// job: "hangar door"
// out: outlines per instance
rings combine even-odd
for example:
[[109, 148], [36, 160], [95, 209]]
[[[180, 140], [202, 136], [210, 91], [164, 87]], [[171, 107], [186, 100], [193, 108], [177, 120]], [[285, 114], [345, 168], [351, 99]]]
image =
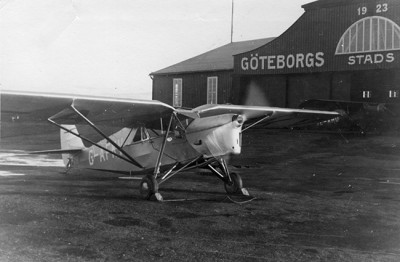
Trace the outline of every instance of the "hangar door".
[[399, 70], [369, 70], [365, 71], [353, 72], [352, 77], [352, 85], [351, 96], [352, 100], [357, 101], [382, 102], [399, 103], [399, 92], [400, 74]]
[[287, 96], [288, 102], [288, 107], [292, 108], [296, 108], [303, 102], [310, 99], [330, 99], [330, 83], [331, 81], [329, 73], [316, 73], [312, 74], [292, 75], [288, 76], [288, 92]]

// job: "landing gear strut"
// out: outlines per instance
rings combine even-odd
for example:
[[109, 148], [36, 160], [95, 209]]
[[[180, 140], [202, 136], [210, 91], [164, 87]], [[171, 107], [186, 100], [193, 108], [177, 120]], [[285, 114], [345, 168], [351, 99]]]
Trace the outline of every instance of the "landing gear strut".
[[212, 173], [223, 181], [226, 192], [230, 195], [240, 195], [249, 196], [248, 191], [243, 187], [243, 183], [241, 178], [239, 174], [235, 173], [229, 173], [228, 167], [224, 159], [217, 159], [213, 158], [205, 159], [201, 157], [198, 157], [184, 164], [180, 163], [176, 163], [174, 166], [161, 175], [158, 169], [155, 173], [158, 175], [149, 174], [142, 178], [140, 185], [140, 194], [143, 200], [149, 200], [164, 201], [161, 195], [158, 191], [160, 185], [164, 182], [172, 177], [178, 173], [182, 171], [191, 169], [196, 168], [206, 168], [212, 171]]

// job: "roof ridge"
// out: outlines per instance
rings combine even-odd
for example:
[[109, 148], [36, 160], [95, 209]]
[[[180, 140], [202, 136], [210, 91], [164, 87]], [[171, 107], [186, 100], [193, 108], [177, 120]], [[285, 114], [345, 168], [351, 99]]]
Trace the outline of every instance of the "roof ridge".
[[267, 38], [255, 39], [228, 43], [198, 55], [182, 61], [157, 71], [151, 73], [150, 75], [182, 73], [202, 71], [233, 70], [233, 55], [246, 52], [262, 46], [276, 38], [274, 37]]

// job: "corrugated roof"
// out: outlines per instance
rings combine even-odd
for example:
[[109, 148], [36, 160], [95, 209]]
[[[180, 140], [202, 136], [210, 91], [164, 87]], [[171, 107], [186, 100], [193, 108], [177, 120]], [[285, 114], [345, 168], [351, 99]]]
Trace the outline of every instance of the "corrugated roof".
[[230, 43], [197, 56], [165, 68], [152, 73], [151, 75], [163, 74], [182, 73], [205, 71], [209, 71], [230, 70], [234, 68], [234, 60], [233, 55], [234, 55], [252, 50], [262, 46], [276, 38], [272, 37], [270, 38], [258, 39], [254, 40], [235, 42]]

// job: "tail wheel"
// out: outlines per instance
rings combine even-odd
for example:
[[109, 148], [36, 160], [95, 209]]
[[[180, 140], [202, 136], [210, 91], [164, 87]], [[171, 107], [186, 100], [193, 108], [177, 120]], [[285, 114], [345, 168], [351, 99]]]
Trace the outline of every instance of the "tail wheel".
[[146, 176], [142, 178], [140, 185], [140, 194], [143, 199], [148, 200], [149, 200], [152, 195], [158, 192], [158, 184], [154, 176], [150, 175], [146, 175]]
[[68, 158], [68, 161], [66, 165], [65, 174], [69, 174], [67, 173], [72, 169], [73, 163], [73, 158]]
[[229, 194], [236, 194], [240, 192], [243, 187], [243, 185], [241, 177], [236, 173], [231, 173], [230, 175], [231, 181], [228, 181], [224, 184], [226, 192]]

